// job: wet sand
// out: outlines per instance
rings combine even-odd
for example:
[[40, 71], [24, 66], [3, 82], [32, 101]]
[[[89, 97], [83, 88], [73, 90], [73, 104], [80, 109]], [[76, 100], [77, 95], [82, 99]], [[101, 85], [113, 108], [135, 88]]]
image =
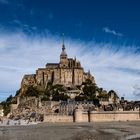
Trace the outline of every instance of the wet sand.
[[43, 123], [35, 125], [21, 126], [0, 126], [0, 140], [129, 140], [131, 139], [136, 140], [140, 140], [140, 121], [136, 122], [114, 122], [86, 123]]

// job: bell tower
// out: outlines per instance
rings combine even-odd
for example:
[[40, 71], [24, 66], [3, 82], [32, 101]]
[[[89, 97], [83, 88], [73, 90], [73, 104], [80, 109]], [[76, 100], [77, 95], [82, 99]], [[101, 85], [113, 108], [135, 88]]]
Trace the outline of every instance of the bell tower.
[[60, 55], [60, 67], [68, 67], [68, 61], [67, 54], [65, 50], [64, 39], [64, 33], [63, 36], [62, 47], [62, 51]]

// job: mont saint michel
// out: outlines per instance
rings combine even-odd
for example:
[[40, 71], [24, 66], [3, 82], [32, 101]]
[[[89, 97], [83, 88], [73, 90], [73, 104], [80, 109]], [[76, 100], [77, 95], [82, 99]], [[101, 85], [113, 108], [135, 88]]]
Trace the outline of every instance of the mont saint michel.
[[[107, 91], [103, 88], [98, 86], [95, 82], [94, 76], [91, 75], [90, 71], [85, 72], [83, 67], [81, 65], [80, 61], [77, 60], [75, 56], [75, 59], [67, 57], [66, 48], [63, 40], [62, 49], [60, 54], [59, 63], [47, 63], [45, 68], [38, 68], [35, 74], [30, 74], [24, 75], [21, 81], [21, 85], [19, 89], [14, 97], [9, 96], [6, 101], [1, 104], [4, 110], [4, 115], [12, 119], [24, 119], [30, 122], [30, 118], [35, 121], [54, 122], [90, 122], [111, 121], [116, 120], [114, 121], [124, 120], [122, 121], [131, 120], [139, 120], [138, 113], [139, 106], [139, 102], [129, 102], [122, 97], [120, 98], [117, 93], [117, 92], [113, 90]], [[114, 117], [114, 111], [116, 111], [116, 117]], [[129, 116], [126, 111], [130, 111]], [[109, 111], [106, 115], [105, 111]]]
[[140, 139], [140, 0], [0, 0], [0, 140], [133, 140]]
[[69, 89], [74, 88], [75, 88], [82, 85], [83, 81], [84, 83], [86, 79], [90, 79], [94, 84], [95, 82], [94, 77], [90, 74], [90, 70], [89, 72], [84, 72], [84, 68], [83, 68], [78, 60], [75, 59], [77, 58], [68, 58], [66, 51], [66, 49], [64, 43], [62, 45], [62, 51], [60, 55], [60, 58], [59, 63], [47, 63], [45, 68], [38, 68], [40, 69], [36, 70], [36, 74], [26, 75], [23, 77], [21, 85], [21, 89], [20, 94], [22, 95], [28, 86], [38, 86], [38, 85], [45, 88], [47, 87], [48, 82], [50, 82], [54, 85], [58, 84], [63, 85]]
[[[7, 127], [7, 131], [10, 135], [0, 134], [0, 138], [4, 139], [13, 137], [14, 138], [23, 139], [46, 140], [46, 138], [50, 140], [53, 139], [61, 140], [62, 139], [71, 139], [69, 140], [77, 139], [81, 140], [90, 139], [99, 139], [103, 140], [115, 138], [120, 139], [126, 138], [130, 138], [126, 136], [130, 134], [127, 130], [124, 137], [123, 133], [128, 126], [131, 126], [131, 132], [137, 132], [139, 127], [136, 127], [134, 122], [129, 123], [126, 121], [135, 121], [139, 125], [140, 116], [139, 115], [139, 102], [129, 102], [122, 97], [121, 99], [114, 90], [107, 91], [100, 87], [98, 87], [93, 76], [89, 72], [85, 72], [79, 61], [75, 58], [68, 58], [65, 46], [63, 42], [59, 63], [47, 63], [45, 68], [38, 68], [35, 74], [24, 75], [21, 81], [21, 85], [19, 90], [17, 90], [15, 97], [9, 96], [6, 101], [1, 103], [1, 107], [3, 108], [3, 112], [1, 112], [1, 125], [3, 130], [3, 125]], [[124, 126], [119, 126], [120, 130], [117, 135], [114, 133], [118, 132], [118, 128], [115, 127], [119, 124], [121, 120]], [[18, 130], [16, 125], [20, 126], [21, 125], [26, 125], [26, 127]], [[136, 138], [140, 136], [139, 133], [135, 135], [129, 135], [132, 137]], [[21, 132], [24, 131], [27, 135], [16, 133]], [[14, 130], [7, 126], [12, 125], [14, 128]], [[56, 135], [52, 135], [52, 132], [57, 133]], [[37, 133], [32, 133], [35, 131]]]

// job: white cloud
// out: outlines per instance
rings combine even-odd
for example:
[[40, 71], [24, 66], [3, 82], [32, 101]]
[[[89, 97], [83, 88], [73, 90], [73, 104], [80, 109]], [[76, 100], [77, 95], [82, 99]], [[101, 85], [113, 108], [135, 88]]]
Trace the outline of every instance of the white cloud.
[[[121, 97], [124, 94], [126, 98], [133, 99], [137, 98], [133, 95], [134, 90], [134, 86], [140, 81], [140, 64], [139, 62], [140, 58], [140, 54], [134, 54], [135, 46], [118, 46], [111, 44], [91, 42], [85, 42], [69, 39], [65, 39], [66, 50], [69, 57], [77, 57], [81, 62], [86, 71], [90, 70], [94, 76], [97, 84], [98, 85], [108, 90], [113, 89], [117, 91]], [[0, 99], [3, 99], [4, 95], [10, 94], [14, 92], [20, 87], [20, 83], [22, 78], [24, 74], [35, 73], [35, 70], [39, 67], [45, 67], [46, 62], [59, 62], [59, 55], [61, 51], [61, 38], [58, 36], [53, 36], [49, 34], [45, 35], [31, 35], [29, 36], [20, 31], [14, 33], [4, 32], [0, 34]]]
[[106, 27], [104, 27], [103, 30], [104, 32], [115, 35], [116, 36], [120, 36], [120, 37], [124, 35], [120, 33], [115, 31], [116, 30], [111, 30], [110, 28]]
[[134, 85], [133, 89], [134, 87], [134, 95], [138, 97], [139, 99], [140, 95], [140, 86], [139, 82], [140, 84], [140, 80], [136, 85]]

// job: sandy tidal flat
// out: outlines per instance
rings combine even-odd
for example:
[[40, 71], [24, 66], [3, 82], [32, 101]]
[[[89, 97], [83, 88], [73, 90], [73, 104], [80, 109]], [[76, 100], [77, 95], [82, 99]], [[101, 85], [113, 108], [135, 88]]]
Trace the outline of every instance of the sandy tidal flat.
[[129, 140], [131, 139], [136, 140], [140, 140], [140, 121], [136, 122], [117, 122], [89, 123], [43, 123], [35, 125], [21, 126], [0, 126], [0, 140]]

